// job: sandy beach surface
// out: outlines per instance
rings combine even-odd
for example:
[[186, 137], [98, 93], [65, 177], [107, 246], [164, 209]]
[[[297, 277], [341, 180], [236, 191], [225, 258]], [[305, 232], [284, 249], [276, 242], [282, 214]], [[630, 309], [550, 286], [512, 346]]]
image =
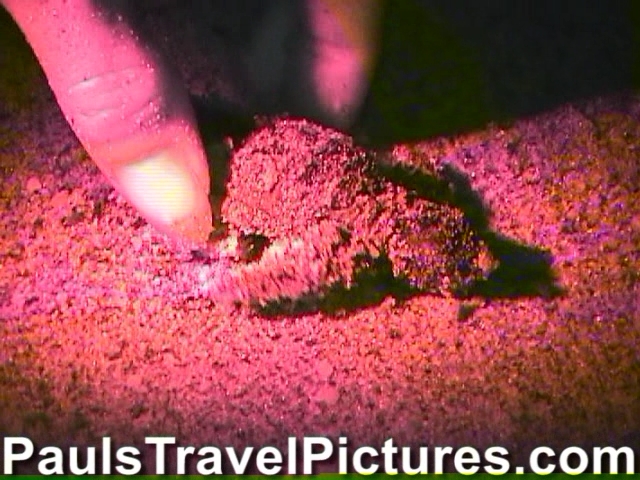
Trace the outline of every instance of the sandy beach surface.
[[467, 187], [464, 205], [471, 220], [483, 226], [483, 237], [499, 262], [483, 289], [468, 299], [421, 294], [402, 301], [389, 296], [363, 308], [268, 317], [245, 307], [222, 305], [202, 292], [201, 266], [190, 250], [176, 246], [152, 229], [106, 182], [72, 134], [41, 78], [29, 108], [4, 108], [0, 122], [0, 435], [26, 435], [43, 445], [98, 444], [105, 435], [122, 444], [139, 444], [148, 435], [172, 435], [185, 445], [286, 446], [287, 436], [347, 436], [353, 445], [380, 445], [389, 437], [401, 445], [502, 445], [524, 459], [533, 446], [629, 445], [640, 449], [640, 124], [640, 99], [630, 94], [606, 96], [557, 105], [538, 114], [485, 125], [469, 132], [395, 144], [395, 152], [412, 151], [416, 167], [424, 158], [455, 173], [452, 183]]

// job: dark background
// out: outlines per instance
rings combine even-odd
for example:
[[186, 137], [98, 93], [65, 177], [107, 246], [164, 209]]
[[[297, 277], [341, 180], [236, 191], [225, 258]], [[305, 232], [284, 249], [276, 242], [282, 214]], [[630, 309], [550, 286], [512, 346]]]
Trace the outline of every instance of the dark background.
[[399, 138], [419, 138], [439, 133], [450, 133], [484, 124], [488, 121], [500, 121], [541, 111], [565, 102], [629, 90], [634, 85], [635, 35], [630, 2], [548, 1], [518, 1], [454, 2], [442, 1], [390, 2], [384, 24], [383, 43], [379, 66], [365, 111], [368, 117], [364, 122], [376, 136]]
[[[571, 1], [508, 1], [453, 2], [445, 0], [402, 0], [386, 2], [382, 25], [379, 57], [369, 96], [356, 129], [373, 141], [396, 141], [454, 132], [545, 110], [566, 102], [629, 90], [634, 84], [635, 37], [632, 2], [616, 0], [607, 2]], [[172, 32], [173, 37], [164, 40], [169, 49], [199, 51], [211, 47], [205, 58], [211, 69], [227, 69], [224, 74], [235, 77], [228, 82], [227, 100], [266, 111], [294, 103], [282, 94], [274, 106], [274, 98], [263, 98], [252, 87], [251, 74], [232, 64], [245, 52], [260, 21], [269, 13], [268, 2], [245, 0], [233, 2], [199, 0], [185, 3], [165, 2], [153, 12], [140, 8], [128, 14], [137, 31], [142, 32], [150, 42], [160, 45], [159, 32]], [[283, 87], [285, 92], [308, 80], [305, 75], [305, 47], [309, 41], [302, 2], [288, 12], [291, 18], [289, 37], [284, 39], [288, 78]], [[226, 94], [221, 89], [210, 98], [220, 100]]]
[[[574, 1], [518, 1], [452, 2], [445, 0], [401, 0], [386, 2], [378, 63], [368, 97], [354, 130], [361, 138], [376, 143], [423, 138], [439, 134], [451, 134], [481, 126], [493, 121], [501, 122], [548, 109], [563, 103], [618, 92], [629, 93], [638, 82], [636, 18], [640, 9], [628, 1], [616, 0], [604, 2]], [[255, 31], [277, 3], [254, 0], [194, 0], [187, 2], [168, 0], [135, 2], [134, 6], [121, 0], [94, 0], [115, 17], [123, 17], [144, 40], [164, 52], [181, 71], [192, 93], [201, 117], [228, 119], [229, 128], [233, 128], [233, 118], [285, 110], [298, 114], [296, 100], [286, 96], [297, 86], [308, 81], [305, 70], [305, 50], [310, 43], [302, 2], [291, 2], [287, 7], [286, 34], [260, 49], [265, 62], [280, 61], [285, 62], [287, 75], [276, 87], [265, 89], [259, 71], [247, 67], [243, 59], [250, 54]], [[15, 28], [7, 14], [2, 11], [0, 18], [0, 68], [4, 70], [29, 69], [25, 49], [12, 47], [17, 43]], [[18, 93], [5, 90], [28, 89], [26, 78], [22, 85], [0, 85], [0, 100]]]

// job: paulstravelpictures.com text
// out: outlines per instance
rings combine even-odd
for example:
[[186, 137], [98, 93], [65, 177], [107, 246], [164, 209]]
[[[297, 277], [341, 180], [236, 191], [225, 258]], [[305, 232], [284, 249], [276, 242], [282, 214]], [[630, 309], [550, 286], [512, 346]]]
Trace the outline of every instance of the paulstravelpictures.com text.
[[524, 465], [512, 463], [509, 450], [499, 445], [479, 450], [471, 446], [458, 447], [442, 446], [398, 446], [391, 437], [380, 446], [352, 445], [346, 437], [336, 439], [320, 436], [288, 437], [285, 448], [270, 446], [249, 446], [242, 448], [209, 445], [199, 446], [180, 445], [176, 437], [145, 437], [144, 446], [115, 445], [110, 437], [103, 437], [98, 445], [78, 447], [40, 446], [27, 437], [14, 436], [2, 438], [2, 474], [9, 475], [35, 469], [42, 475], [151, 474], [189, 474], [210, 475], [256, 473], [270, 475], [314, 474], [320, 470], [327, 473], [385, 474], [438, 474], [448, 472], [467, 474], [485, 473], [499, 475], [507, 473], [531, 473], [543, 475], [553, 473], [611, 473], [634, 474], [637, 470], [634, 450], [627, 446], [604, 446], [587, 449], [575, 446], [555, 450], [547, 446], [540, 446], [532, 449]]

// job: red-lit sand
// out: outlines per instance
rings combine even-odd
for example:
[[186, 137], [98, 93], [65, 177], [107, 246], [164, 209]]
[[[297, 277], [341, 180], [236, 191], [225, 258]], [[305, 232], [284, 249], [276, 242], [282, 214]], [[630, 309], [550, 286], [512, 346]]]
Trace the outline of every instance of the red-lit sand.
[[182, 444], [285, 446], [287, 435], [348, 435], [353, 445], [379, 443], [392, 436], [398, 444], [506, 446], [524, 453], [530, 445], [638, 443], [640, 430], [640, 289], [639, 285], [640, 217], [639, 184], [640, 102], [623, 111], [602, 100], [579, 109], [570, 105], [504, 129], [495, 127], [448, 140], [440, 139], [417, 145], [426, 157], [454, 166], [466, 175], [492, 211], [491, 229], [526, 246], [548, 249], [565, 296], [463, 301], [426, 295], [400, 303], [391, 299], [349, 314], [264, 318], [244, 308], [221, 307], [201, 294], [199, 264], [187, 250], [176, 250], [115, 194], [78, 145], [50, 98], [39, 111], [2, 119], [0, 149], [0, 434], [24, 433], [44, 444], [95, 443], [108, 434], [118, 443], [134, 444], [147, 435], [176, 435]]

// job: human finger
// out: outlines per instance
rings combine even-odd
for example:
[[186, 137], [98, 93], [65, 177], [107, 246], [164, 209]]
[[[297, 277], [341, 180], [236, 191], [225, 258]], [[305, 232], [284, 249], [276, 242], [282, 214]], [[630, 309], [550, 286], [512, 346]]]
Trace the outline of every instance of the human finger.
[[158, 55], [143, 44], [122, 17], [101, 11], [92, 0], [1, 0], [25, 35], [43, 69], [62, 111], [74, 132], [91, 157], [122, 195], [130, 201], [151, 224], [171, 235], [200, 242], [205, 241], [211, 229], [211, 210], [208, 199], [209, 175], [206, 158], [186, 89], [181, 81]]

